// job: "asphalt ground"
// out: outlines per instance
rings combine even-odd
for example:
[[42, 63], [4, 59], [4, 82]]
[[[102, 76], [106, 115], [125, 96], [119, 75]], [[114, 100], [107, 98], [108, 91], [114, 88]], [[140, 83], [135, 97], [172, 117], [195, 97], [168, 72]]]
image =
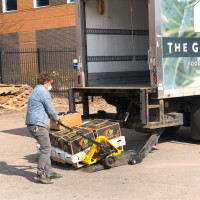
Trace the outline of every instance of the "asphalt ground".
[[[200, 195], [200, 152], [199, 143], [190, 139], [190, 128], [181, 128], [177, 133], [170, 136], [161, 137], [159, 141], [159, 145], [154, 147], [151, 153], [144, 159], [142, 163], [133, 166], [127, 165], [107, 170], [96, 172], [92, 174], [78, 171], [69, 165], [53, 164], [55, 171], [63, 174], [63, 178], [56, 179], [52, 185], [48, 185], [36, 184], [35, 179], [37, 162], [36, 141], [30, 136], [24, 123], [25, 119], [25, 113], [16, 113], [12, 114], [0, 115], [0, 200], [33, 200], [37, 199], [44, 200], [66, 200], [77, 199], [81, 200], [88, 199], [100, 199], [105, 200], [109, 199], [118, 200], [126, 199], [143, 200], [171, 200], [169, 199], [178, 200], [198, 200]], [[138, 149], [145, 143], [149, 136], [145, 134], [137, 133], [132, 130], [122, 129], [122, 134], [126, 136], [127, 144], [125, 150]]]

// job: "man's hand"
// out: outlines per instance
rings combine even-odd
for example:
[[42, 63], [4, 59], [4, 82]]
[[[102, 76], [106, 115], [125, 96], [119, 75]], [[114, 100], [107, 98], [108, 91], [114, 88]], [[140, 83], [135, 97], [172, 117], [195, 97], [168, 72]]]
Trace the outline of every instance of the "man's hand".
[[66, 126], [60, 119], [56, 121], [56, 124], [59, 124], [67, 129], [71, 130], [73, 132], [75, 131], [71, 128], [67, 126]]
[[58, 124], [63, 125], [63, 123], [60, 119], [56, 121], [57, 126]]

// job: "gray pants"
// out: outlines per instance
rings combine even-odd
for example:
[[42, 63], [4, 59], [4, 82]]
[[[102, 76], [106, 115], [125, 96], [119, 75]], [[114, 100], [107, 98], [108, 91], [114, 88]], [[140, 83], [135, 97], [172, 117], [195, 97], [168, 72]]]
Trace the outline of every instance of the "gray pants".
[[31, 134], [37, 141], [40, 145], [41, 152], [38, 163], [37, 170], [37, 174], [39, 175], [44, 174], [48, 175], [53, 172], [53, 169], [51, 165], [50, 154], [51, 156], [51, 145], [49, 136], [48, 129], [44, 128], [44, 127], [32, 125], [27, 125], [28, 129]]

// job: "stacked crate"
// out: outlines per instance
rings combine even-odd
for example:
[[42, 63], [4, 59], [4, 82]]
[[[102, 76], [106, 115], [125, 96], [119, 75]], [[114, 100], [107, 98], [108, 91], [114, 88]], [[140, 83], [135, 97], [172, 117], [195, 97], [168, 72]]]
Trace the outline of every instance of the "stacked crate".
[[97, 119], [96, 119], [84, 124], [78, 127], [83, 127], [88, 129], [92, 131], [94, 133], [95, 137], [95, 138], [101, 136], [105, 136], [108, 140], [119, 137], [121, 136], [121, 132], [120, 128], [119, 123], [115, 122], [111, 122], [107, 120]]
[[[50, 132], [50, 139], [52, 146], [56, 147], [72, 155], [76, 154], [92, 146], [92, 142], [88, 141], [89, 140], [71, 131], [66, 129], [66, 130], [59, 131], [55, 132]], [[95, 139], [93, 132], [88, 129], [76, 127], [72, 127], [72, 129], [76, 131], [80, 134], [87, 137], [92, 140], [96, 140]]]
[[[123, 146], [125, 145], [125, 137], [121, 136], [121, 132], [120, 128], [119, 123], [115, 122], [111, 122], [107, 120], [97, 119], [85, 123], [79, 126], [73, 127], [71, 128], [80, 134], [77, 134], [67, 129], [58, 131], [52, 130], [49, 133], [52, 146], [52, 151], [51, 155], [53, 160], [64, 163], [70, 163], [77, 167], [81, 167], [80, 162], [86, 158], [89, 151], [93, 143], [84, 137], [85, 136], [90, 139], [93, 140], [100, 136], [105, 136], [110, 142], [121, 150], [123, 150]], [[38, 147], [38, 153], [39, 151], [39, 145]]]

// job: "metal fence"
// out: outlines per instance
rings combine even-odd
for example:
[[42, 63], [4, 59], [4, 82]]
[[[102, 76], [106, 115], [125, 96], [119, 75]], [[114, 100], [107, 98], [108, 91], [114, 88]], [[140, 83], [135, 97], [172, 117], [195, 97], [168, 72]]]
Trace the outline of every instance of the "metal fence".
[[76, 86], [77, 79], [76, 72], [73, 68], [73, 61], [76, 57], [76, 49], [72, 48], [53, 48], [49, 49], [38, 48], [34, 49], [26, 49], [0, 50], [0, 83], [11, 84], [27, 84], [33, 87], [36, 85], [36, 81], [38, 72], [51, 72], [56, 74], [56, 78], [55, 78], [52, 92], [53, 96], [63, 97], [67, 96], [67, 89]]

